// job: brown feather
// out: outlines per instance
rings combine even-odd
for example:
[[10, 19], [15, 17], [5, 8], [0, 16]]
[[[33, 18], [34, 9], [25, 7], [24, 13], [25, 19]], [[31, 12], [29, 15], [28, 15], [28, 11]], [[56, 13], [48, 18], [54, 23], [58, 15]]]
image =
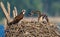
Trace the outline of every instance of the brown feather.
[[15, 17], [13, 21], [8, 24], [9, 25], [16, 24], [17, 23], [22, 19], [23, 19], [24, 14], [23, 13], [22, 11], [20, 14]]

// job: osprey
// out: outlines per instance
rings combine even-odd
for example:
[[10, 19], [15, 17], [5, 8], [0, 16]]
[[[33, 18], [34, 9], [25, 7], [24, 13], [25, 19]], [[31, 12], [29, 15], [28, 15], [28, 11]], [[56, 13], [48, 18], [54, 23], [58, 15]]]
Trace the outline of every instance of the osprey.
[[23, 19], [24, 15], [26, 11], [25, 10], [21, 10], [23, 11], [18, 15], [16, 16], [12, 22], [8, 23], [8, 25], [16, 24], [17, 23], [22, 19]]
[[41, 12], [39, 11], [30, 11], [32, 12], [28, 14], [31, 15], [31, 16], [35, 14], [38, 14], [38, 22], [41, 22], [46, 23], [44, 22], [48, 23], [49, 23], [49, 20], [46, 14], [41, 14]]
[[49, 20], [46, 14], [41, 14], [41, 16], [39, 18], [39, 22], [48, 23], [49, 23]]

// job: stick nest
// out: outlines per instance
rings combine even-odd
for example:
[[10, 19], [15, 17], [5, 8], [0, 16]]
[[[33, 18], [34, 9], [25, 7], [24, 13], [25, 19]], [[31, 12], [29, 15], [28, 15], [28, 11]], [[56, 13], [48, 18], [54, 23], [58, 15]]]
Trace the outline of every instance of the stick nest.
[[7, 26], [7, 27], [5, 31], [6, 35], [4, 36], [9, 37], [60, 37], [60, 34], [56, 25], [51, 26], [47, 24], [43, 24], [36, 22], [27, 22], [23, 21], [19, 24], [14, 24], [10, 26]]

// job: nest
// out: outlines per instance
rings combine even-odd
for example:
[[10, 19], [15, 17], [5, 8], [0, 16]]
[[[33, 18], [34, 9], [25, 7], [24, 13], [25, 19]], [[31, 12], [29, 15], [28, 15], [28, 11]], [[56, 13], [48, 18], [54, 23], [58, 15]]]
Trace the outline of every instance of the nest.
[[4, 36], [9, 37], [60, 37], [60, 35], [56, 25], [51, 26], [47, 24], [43, 24], [36, 22], [25, 22], [23, 21], [19, 24], [15, 24], [7, 27], [5, 31], [6, 35]]

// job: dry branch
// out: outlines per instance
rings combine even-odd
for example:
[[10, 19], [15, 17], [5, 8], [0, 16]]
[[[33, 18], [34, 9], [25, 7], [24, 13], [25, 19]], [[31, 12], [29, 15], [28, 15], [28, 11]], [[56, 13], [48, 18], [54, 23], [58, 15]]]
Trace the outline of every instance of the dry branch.
[[15, 6], [14, 8], [15, 12], [15, 16], [19, 15], [18, 14], [17, 12], [17, 8]]
[[17, 15], [17, 9], [18, 8], [14, 7], [13, 13], [13, 17], [14, 19]]
[[[0, 7], [1, 7], [6, 18], [4, 20], [5, 29], [6, 29], [9, 22], [13, 21], [13, 20], [10, 16], [10, 4], [11, 3], [7, 2], [7, 9], [8, 9], [7, 11], [3, 3], [4, 2], [0, 2]], [[14, 7], [13, 13], [13, 17], [14, 19], [17, 15], [17, 9], [18, 8]]]
[[8, 13], [10, 17], [10, 4], [11, 3], [7, 2], [7, 7], [8, 5], [7, 9], [8, 7]]
[[15, 18], [15, 11], [13, 9], [13, 18]]
[[8, 14], [6, 9], [5, 8], [3, 3], [1, 1], [0, 5], [1, 3], [1, 8], [2, 8], [4, 15], [5, 13], [6, 18], [8, 21], [9, 22], [10, 22], [10, 18], [9, 14]]
[[7, 23], [8, 22], [6, 18], [4, 18], [4, 26], [6, 31]]

